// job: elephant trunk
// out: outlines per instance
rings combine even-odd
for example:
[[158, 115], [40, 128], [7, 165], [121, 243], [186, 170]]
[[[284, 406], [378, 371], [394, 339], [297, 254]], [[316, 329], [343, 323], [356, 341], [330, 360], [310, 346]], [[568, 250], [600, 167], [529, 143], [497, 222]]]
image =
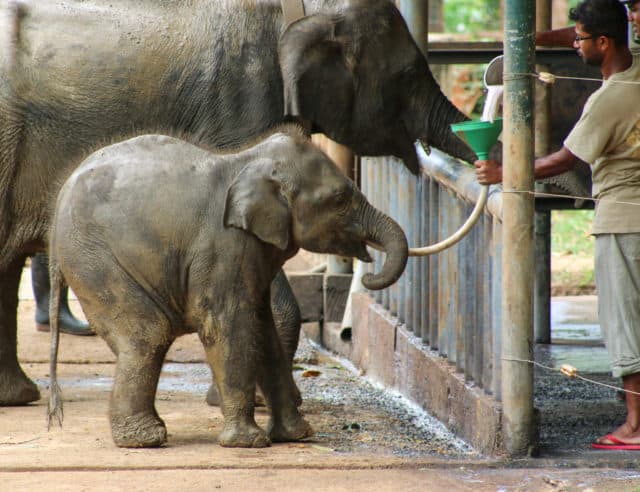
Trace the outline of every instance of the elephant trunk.
[[423, 120], [417, 124], [423, 127], [417, 129], [418, 138], [423, 145], [435, 147], [454, 157], [470, 162], [476, 161], [477, 157], [467, 144], [454, 134], [449, 125], [470, 119], [459, 110], [442, 92], [432, 75], [429, 81], [423, 89], [418, 91], [421, 95], [422, 103], [417, 104], [417, 108], [424, 108], [425, 114]]
[[363, 286], [371, 290], [379, 290], [394, 284], [402, 274], [406, 265], [408, 256], [408, 245], [406, 237], [400, 226], [392, 219], [371, 206], [370, 211], [364, 223], [368, 244], [386, 253], [386, 259], [380, 272], [376, 274], [368, 273], [363, 276], [362, 281]]

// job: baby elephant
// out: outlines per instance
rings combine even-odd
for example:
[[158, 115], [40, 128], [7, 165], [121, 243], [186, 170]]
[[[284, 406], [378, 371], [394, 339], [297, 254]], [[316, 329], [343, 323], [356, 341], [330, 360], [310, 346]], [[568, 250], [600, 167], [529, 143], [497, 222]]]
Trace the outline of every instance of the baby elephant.
[[[311, 435], [312, 429], [297, 411], [295, 384], [274, 325], [270, 302], [270, 285], [284, 263], [301, 248], [315, 252], [351, 256], [370, 262], [367, 243], [388, 253], [381, 272], [363, 277], [364, 286], [375, 290], [391, 285], [402, 274], [407, 260], [407, 243], [403, 232], [394, 221], [370, 205], [349, 179], [295, 127], [282, 127], [250, 148], [233, 153], [216, 154], [205, 148], [169, 136], [145, 135], [109, 146], [90, 155], [67, 179], [58, 196], [50, 234], [51, 296], [51, 321], [56, 320], [60, 287], [67, 283], [75, 292], [94, 331], [105, 340], [118, 358], [109, 411], [113, 440], [120, 447], [154, 447], [166, 442], [166, 427], [153, 405], [164, 356], [176, 337], [197, 331], [221, 396], [224, 425], [218, 440], [222, 446], [265, 447], [272, 441], [295, 441]], [[56, 379], [58, 325], [53, 321], [50, 416], [61, 416], [61, 406]], [[260, 386], [271, 412], [268, 433], [258, 427], [253, 417], [256, 383]]]

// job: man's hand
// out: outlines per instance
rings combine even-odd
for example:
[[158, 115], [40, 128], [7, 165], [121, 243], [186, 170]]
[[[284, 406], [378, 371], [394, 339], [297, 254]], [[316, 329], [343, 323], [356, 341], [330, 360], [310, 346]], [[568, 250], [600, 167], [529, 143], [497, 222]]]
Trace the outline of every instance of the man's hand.
[[485, 185], [494, 184], [502, 182], [502, 166], [497, 161], [491, 160], [477, 160], [474, 164], [476, 171], [476, 176], [479, 183]]

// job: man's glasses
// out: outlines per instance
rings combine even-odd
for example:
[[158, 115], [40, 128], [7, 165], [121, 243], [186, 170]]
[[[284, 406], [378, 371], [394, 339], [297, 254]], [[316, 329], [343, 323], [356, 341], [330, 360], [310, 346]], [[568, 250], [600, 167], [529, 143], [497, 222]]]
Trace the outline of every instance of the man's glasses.
[[583, 41], [586, 40], [593, 39], [593, 36], [581, 36], [576, 34], [575, 38], [574, 36], [574, 41], [577, 42]]

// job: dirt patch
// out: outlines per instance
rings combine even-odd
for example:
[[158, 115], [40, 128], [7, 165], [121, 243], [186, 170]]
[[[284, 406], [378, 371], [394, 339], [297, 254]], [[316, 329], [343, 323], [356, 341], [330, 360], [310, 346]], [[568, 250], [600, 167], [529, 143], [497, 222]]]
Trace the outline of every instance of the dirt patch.
[[592, 295], [596, 294], [594, 271], [594, 261], [593, 256], [565, 254], [553, 254], [551, 260], [551, 296], [558, 296]]

